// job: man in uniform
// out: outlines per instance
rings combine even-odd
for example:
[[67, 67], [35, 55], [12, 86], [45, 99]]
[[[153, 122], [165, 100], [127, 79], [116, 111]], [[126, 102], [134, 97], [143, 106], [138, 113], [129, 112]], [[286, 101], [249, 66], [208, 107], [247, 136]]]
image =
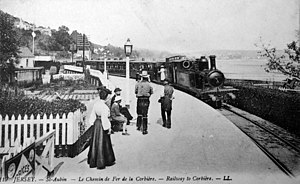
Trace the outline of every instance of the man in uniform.
[[[162, 93], [160, 104], [161, 102], [161, 112], [163, 123], [163, 127], [169, 128], [170, 130], [171, 126], [171, 118], [172, 102], [174, 98], [173, 93], [174, 93], [174, 89], [173, 87], [169, 85], [169, 83], [168, 79], [165, 79], [164, 82], [164, 88], [163, 95]], [[166, 116], [167, 113], [167, 118]]]
[[141, 76], [141, 81], [136, 84], [135, 87], [135, 92], [137, 99], [137, 115], [138, 113], [137, 122], [137, 130], [141, 130], [143, 134], [144, 135], [148, 133], [147, 129], [148, 119], [148, 112], [150, 101], [149, 99], [150, 97], [153, 93], [153, 89], [148, 80], [149, 76], [147, 72], [148, 71], [142, 71]]

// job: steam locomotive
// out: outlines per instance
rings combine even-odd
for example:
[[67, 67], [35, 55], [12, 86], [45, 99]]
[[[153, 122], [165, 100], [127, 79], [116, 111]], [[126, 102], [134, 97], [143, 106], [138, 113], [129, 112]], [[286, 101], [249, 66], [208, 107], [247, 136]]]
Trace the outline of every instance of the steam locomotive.
[[[217, 108], [221, 107], [223, 101], [236, 99], [234, 93], [238, 90], [230, 86], [224, 86], [225, 78], [223, 73], [216, 68], [216, 56], [213, 55], [209, 56], [209, 60], [204, 56], [199, 57], [201, 58], [193, 59], [189, 58], [184, 55], [169, 56], [165, 61], [140, 61], [130, 60], [130, 77], [139, 80], [139, 73], [143, 70], [147, 70], [150, 77], [151, 82], [162, 84], [161, 76], [163, 71], [166, 77], [175, 88], [190, 94], [213, 106], [213, 107]], [[123, 78], [126, 74], [126, 64], [124, 60], [119, 60], [106, 60], [106, 66], [107, 72], [111, 75], [122, 76]], [[85, 65], [89, 65], [91, 69], [99, 70], [103, 73], [104, 69], [104, 60], [89, 60], [85, 61]], [[82, 61], [76, 61], [76, 66], [82, 66]]]

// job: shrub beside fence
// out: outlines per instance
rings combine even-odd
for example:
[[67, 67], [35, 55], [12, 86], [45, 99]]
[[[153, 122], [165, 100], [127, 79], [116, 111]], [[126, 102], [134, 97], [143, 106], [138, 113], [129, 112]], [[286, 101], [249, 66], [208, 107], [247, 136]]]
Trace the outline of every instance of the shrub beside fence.
[[248, 112], [256, 115], [262, 118], [272, 122], [291, 132], [296, 134], [296, 135], [300, 136], [300, 97], [299, 93], [288, 93], [280, 91], [280, 90], [264, 88], [248, 87], [243, 87], [239, 86], [238, 88], [237, 97], [235, 101], [230, 102], [230, 104], [236, 107], [244, 110]]

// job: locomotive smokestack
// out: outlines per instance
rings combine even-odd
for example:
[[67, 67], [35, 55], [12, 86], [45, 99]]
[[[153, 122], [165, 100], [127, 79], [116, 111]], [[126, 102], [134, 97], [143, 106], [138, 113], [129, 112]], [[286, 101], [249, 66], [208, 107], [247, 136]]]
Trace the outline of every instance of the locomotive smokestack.
[[211, 55], [209, 56], [210, 60], [210, 70], [212, 70], [216, 69], [216, 56], [215, 55]]

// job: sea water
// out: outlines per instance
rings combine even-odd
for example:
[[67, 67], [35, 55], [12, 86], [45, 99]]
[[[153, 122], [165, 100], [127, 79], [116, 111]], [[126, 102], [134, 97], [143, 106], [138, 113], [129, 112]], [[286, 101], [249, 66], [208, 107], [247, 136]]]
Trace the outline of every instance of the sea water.
[[273, 81], [282, 81], [289, 77], [284, 75], [279, 72], [274, 71], [270, 72], [266, 72], [264, 68], [267, 68], [267, 60], [261, 59], [241, 59], [223, 60], [221, 59], [216, 61], [216, 68], [222, 71], [227, 79], [239, 79], [252, 80]]

